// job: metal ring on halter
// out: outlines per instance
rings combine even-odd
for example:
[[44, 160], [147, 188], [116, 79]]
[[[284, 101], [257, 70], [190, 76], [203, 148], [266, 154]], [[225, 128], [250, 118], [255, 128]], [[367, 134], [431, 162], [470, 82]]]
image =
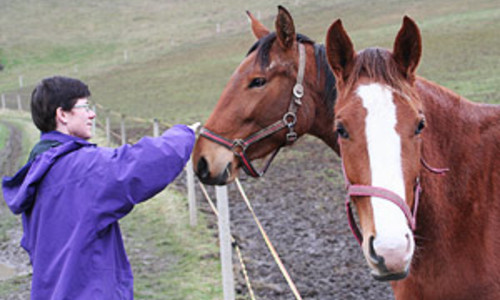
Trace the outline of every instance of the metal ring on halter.
[[[295, 125], [297, 120], [296, 114], [292, 112], [287, 112], [283, 117], [283, 121], [286, 125], [287, 127], [291, 127]], [[288, 119], [291, 118], [293, 119], [289, 122]]]
[[293, 89], [293, 93], [295, 97], [299, 98], [299, 99], [303, 97], [304, 93], [304, 89], [302, 84], [298, 83], [296, 83]]
[[231, 149], [234, 149], [236, 147], [241, 147], [242, 150], [245, 150], [246, 148], [246, 146], [244, 140], [240, 139], [236, 139], [235, 141], [234, 139]]

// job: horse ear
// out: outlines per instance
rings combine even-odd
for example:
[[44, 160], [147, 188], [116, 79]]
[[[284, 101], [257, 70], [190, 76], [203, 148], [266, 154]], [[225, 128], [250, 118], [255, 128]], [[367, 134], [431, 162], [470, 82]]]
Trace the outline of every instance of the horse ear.
[[254, 35], [257, 39], [259, 39], [269, 34], [270, 32], [260, 21], [255, 18], [251, 12], [247, 11], [246, 12], [251, 22], [251, 28]]
[[277, 39], [281, 47], [286, 50], [291, 48], [296, 39], [295, 28], [293, 20], [289, 12], [285, 8], [280, 5], [278, 8], [278, 13], [275, 24], [276, 29]]
[[340, 19], [337, 19], [330, 27], [327, 34], [326, 43], [326, 51], [328, 62], [338, 82], [342, 82], [346, 80], [348, 74], [350, 74], [355, 56], [354, 48], [350, 38], [344, 28]]
[[415, 73], [421, 57], [422, 49], [421, 35], [418, 27], [414, 21], [405, 15], [402, 26], [395, 40], [393, 51], [393, 57], [397, 64], [400, 70], [406, 78], [413, 82], [415, 78]]

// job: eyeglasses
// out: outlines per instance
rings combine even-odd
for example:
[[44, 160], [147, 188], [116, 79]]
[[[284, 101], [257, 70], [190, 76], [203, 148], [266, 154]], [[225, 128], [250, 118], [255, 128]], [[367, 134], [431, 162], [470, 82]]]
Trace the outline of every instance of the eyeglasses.
[[93, 111], [90, 106], [89, 104], [79, 104], [81, 105], [76, 105], [72, 107], [75, 108], [83, 108], [87, 111], [85, 112], [89, 112]]

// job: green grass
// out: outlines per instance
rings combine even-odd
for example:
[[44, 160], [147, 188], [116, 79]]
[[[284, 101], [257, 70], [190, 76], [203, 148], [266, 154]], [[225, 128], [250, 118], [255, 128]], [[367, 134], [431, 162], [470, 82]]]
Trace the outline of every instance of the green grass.
[[127, 251], [130, 257], [135, 279], [134, 288], [135, 299], [148, 299], [209, 300], [222, 298], [221, 274], [219, 261], [217, 244], [213, 240], [214, 232], [208, 229], [202, 215], [198, 227], [190, 228], [185, 197], [171, 190], [170, 190], [150, 200], [137, 206], [132, 213], [121, 221], [122, 228], [127, 242]]
[[9, 131], [7, 127], [1, 124], [0, 125], [0, 150], [4, 148], [7, 140], [8, 139]]
[[[53, 0], [33, 4], [28, 2], [0, 0], [5, 13], [0, 22], [0, 60], [7, 67], [0, 75], [0, 91], [16, 91], [18, 84], [18, 76], [22, 74], [26, 85], [33, 85], [43, 77], [56, 74], [78, 77], [89, 83], [95, 101], [122, 113], [147, 118], [159, 118], [169, 123], [203, 121], [208, 117], [228, 79], [254, 41], [244, 11], [248, 9], [261, 16], [262, 22], [272, 30], [277, 6], [266, 1], [202, 1], [178, 2], [149, 0], [140, 3], [129, 0], [105, 2], [95, 0], [80, 2]], [[398, 1], [394, 0], [370, 2], [359, 0], [315, 1], [280, 1], [294, 16], [297, 30], [322, 43], [327, 29], [333, 20], [341, 17], [358, 50], [370, 46], [392, 47], [393, 40], [400, 26], [403, 15], [411, 15], [420, 26], [423, 34], [424, 54], [419, 70], [420, 74], [475, 101], [500, 103], [500, 74], [496, 71], [500, 60], [500, 38], [498, 34], [500, 10], [495, 0]], [[216, 24], [221, 24], [222, 33], [215, 33]], [[128, 51], [129, 61], [123, 59], [123, 50]]]

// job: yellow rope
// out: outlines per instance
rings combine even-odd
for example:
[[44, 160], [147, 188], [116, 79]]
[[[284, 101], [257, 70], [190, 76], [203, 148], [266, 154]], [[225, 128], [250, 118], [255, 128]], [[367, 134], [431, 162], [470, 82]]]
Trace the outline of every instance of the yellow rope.
[[272, 244], [263, 227], [257, 217], [237, 177], [235, 181], [242, 196], [247, 206], [252, 214], [255, 221], [272, 255], [279, 267], [282, 273], [290, 287], [296, 299], [302, 299], [297, 289], [285, 267], [282, 262], [277, 252]]

